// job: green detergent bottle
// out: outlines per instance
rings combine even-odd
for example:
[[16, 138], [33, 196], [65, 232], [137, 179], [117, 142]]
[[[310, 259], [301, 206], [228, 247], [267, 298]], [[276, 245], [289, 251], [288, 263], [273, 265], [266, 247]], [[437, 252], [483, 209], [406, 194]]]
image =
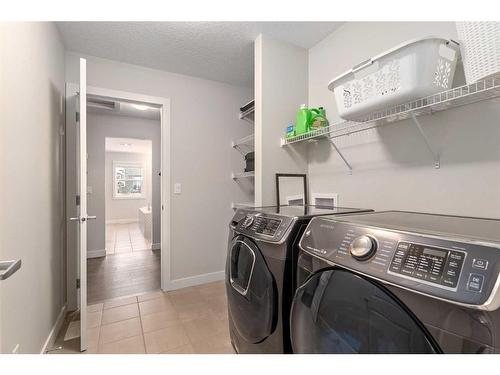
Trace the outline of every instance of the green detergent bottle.
[[309, 132], [309, 127], [311, 123], [311, 119], [312, 115], [310, 111], [305, 104], [302, 104], [297, 114], [296, 118], [295, 133], [296, 135], [300, 135]]
[[309, 130], [315, 130], [324, 127], [328, 126], [328, 120], [327, 120], [325, 111], [323, 107], [319, 107], [319, 108], [310, 109], [311, 114], [311, 118], [309, 126]]

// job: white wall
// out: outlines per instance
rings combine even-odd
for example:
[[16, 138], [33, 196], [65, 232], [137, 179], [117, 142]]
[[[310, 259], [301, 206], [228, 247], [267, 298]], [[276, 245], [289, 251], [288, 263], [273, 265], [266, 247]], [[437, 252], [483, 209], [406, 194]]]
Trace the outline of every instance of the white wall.
[[[105, 180], [106, 222], [128, 221], [137, 221], [139, 208], [148, 206], [148, 202], [152, 204], [150, 191], [151, 187], [150, 183], [151, 179], [151, 154], [122, 152], [109, 152], [107, 151], [105, 155]], [[137, 162], [144, 165], [144, 198], [132, 199], [115, 199], [113, 196], [113, 162]], [[159, 179], [156, 179], [159, 185]]]
[[307, 159], [304, 152], [304, 145], [299, 145], [295, 148], [280, 148], [280, 139], [284, 133], [288, 124], [294, 123], [297, 111], [301, 104], [307, 103], [307, 94], [308, 82], [307, 77], [308, 59], [307, 50], [260, 34], [255, 43], [255, 204], [259, 206], [276, 204], [276, 196], [275, 173], [307, 173]]
[[64, 144], [60, 130], [64, 123], [63, 108], [61, 98], [64, 93], [64, 72], [65, 68], [64, 51], [57, 29], [52, 23], [0, 23], [0, 134], [1, 170], [0, 237], [0, 260], [22, 259], [22, 268], [10, 278], [0, 282], [0, 352], [10, 353], [18, 343], [20, 353], [39, 353], [65, 302], [64, 250], [63, 230], [65, 226], [64, 201]]
[[[98, 219], [88, 222], [88, 251], [96, 251], [105, 249], [105, 222], [108, 217], [110, 208], [105, 196], [105, 182], [106, 178], [105, 167], [106, 154], [105, 149], [105, 137], [132, 138], [152, 141], [152, 187], [153, 229], [154, 243], [159, 243], [161, 231], [160, 208], [160, 178], [158, 174], [161, 168], [160, 131], [160, 121], [127, 116], [107, 115], [88, 113], [87, 120], [88, 186], [92, 186], [92, 194], [88, 195], [88, 211], [90, 215], [95, 215]], [[147, 205], [145, 200], [141, 205]], [[132, 201], [123, 204], [129, 205]]]
[[[233, 214], [230, 202], [244, 202], [252, 199], [251, 193], [243, 189], [231, 179], [231, 171], [243, 169], [244, 161], [231, 146], [231, 141], [250, 134], [253, 130], [238, 118], [239, 107], [254, 97], [251, 89], [117, 62], [88, 56], [82, 56], [87, 58], [88, 85], [169, 98], [171, 102], [171, 163], [172, 183], [182, 183], [182, 195], [172, 195], [171, 216], [171, 277], [177, 279], [223, 271], [227, 246], [228, 224]], [[77, 82], [79, 54], [66, 53], [66, 77], [69, 82]]]
[[[348, 175], [345, 166], [326, 139], [309, 146], [309, 169], [311, 192], [337, 192], [341, 205], [364, 207], [380, 210], [387, 209], [396, 209], [478, 216], [500, 217], [500, 148], [498, 144], [500, 133], [498, 122], [500, 107], [498, 101], [488, 101], [419, 118], [431, 141], [441, 154], [441, 169], [434, 169], [432, 158], [411, 121], [405, 121], [339, 139], [337, 144], [353, 167], [353, 175]], [[406, 40], [429, 35], [437, 35], [457, 39], [454, 23], [449, 22], [403, 23], [389, 22], [377, 23], [364, 22], [360, 23], [347, 23], [321, 42], [309, 50], [309, 106], [325, 106], [330, 121], [337, 119], [333, 93], [327, 89], [328, 82], [334, 77], [362, 61]]]

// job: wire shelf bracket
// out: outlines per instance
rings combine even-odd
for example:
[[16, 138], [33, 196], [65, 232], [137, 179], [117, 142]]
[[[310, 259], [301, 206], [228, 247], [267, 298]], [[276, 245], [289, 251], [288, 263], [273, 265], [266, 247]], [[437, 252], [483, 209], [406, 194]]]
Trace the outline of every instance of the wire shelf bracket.
[[246, 154], [254, 149], [253, 140], [254, 142], [254, 134], [249, 135], [238, 140], [231, 143], [231, 146], [243, 155], [247, 155]]
[[343, 154], [336, 145], [333, 141], [332, 139], [329, 139], [330, 142], [333, 147], [343, 161], [347, 167], [349, 171], [349, 175], [352, 175], [352, 171], [353, 171], [352, 167]]
[[243, 112], [240, 112], [239, 117], [239, 119], [244, 120], [250, 123], [254, 124], [254, 115], [255, 107], [252, 107]]
[[412, 114], [411, 117], [412, 120], [418, 130], [424, 141], [426, 145], [434, 160], [434, 167], [437, 169], [441, 168], [440, 167], [440, 156], [438, 152], [434, 150], [434, 149], [431, 144], [420, 123], [415, 114]]
[[255, 172], [253, 171], [249, 171], [251, 172], [244, 172], [236, 173], [232, 173], [231, 177], [234, 181], [235, 180], [242, 178], [252, 178], [255, 176]]

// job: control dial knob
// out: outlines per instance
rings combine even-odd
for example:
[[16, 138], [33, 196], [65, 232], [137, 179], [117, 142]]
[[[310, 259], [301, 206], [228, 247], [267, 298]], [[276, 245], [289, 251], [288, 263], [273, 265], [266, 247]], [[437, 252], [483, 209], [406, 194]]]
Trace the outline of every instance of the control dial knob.
[[366, 260], [372, 257], [375, 253], [377, 249], [377, 244], [376, 240], [372, 237], [367, 235], [363, 235], [358, 237], [353, 240], [349, 247], [350, 254], [357, 260]]
[[244, 220], [242, 224], [243, 229], [244, 228], [248, 228], [253, 224], [254, 220], [254, 216], [250, 215], [247, 215]]

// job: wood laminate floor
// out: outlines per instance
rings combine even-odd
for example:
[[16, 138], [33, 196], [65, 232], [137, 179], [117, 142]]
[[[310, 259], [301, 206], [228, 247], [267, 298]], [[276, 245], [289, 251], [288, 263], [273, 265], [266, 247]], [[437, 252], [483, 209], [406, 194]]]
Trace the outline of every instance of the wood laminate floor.
[[119, 297], [139, 294], [159, 289], [161, 276], [160, 269], [160, 250], [151, 250], [151, 242], [143, 236], [138, 223], [129, 223], [125, 224], [106, 224], [106, 257], [88, 259], [87, 264], [87, 273], [88, 303], [91, 304]]
[[95, 258], [87, 260], [87, 285], [88, 289], [87, 296], [89, 304], [100, 302], [106, 300], [124, 296], [134, 295], [150, 291], [157, 290], [160, 288], [160, 250], [146, 250], [138, 252], [119, 253], [100, 258]]

